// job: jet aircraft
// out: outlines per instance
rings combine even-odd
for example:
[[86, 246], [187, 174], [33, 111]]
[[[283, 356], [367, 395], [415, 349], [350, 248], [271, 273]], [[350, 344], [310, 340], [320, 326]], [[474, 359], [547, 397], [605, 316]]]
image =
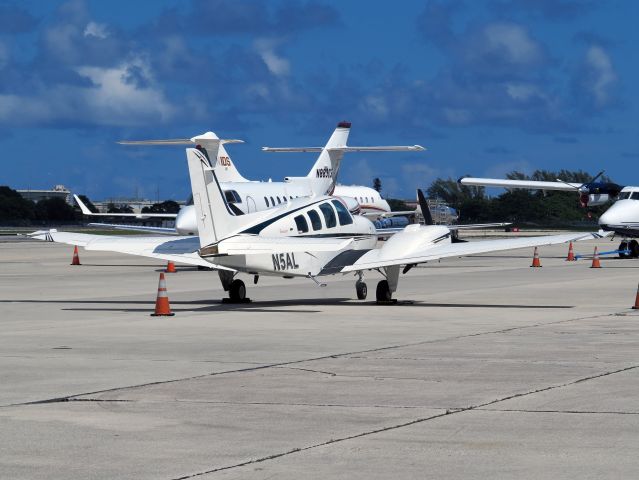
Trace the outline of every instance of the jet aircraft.
[[585, 207], [589, 205], [602, 205], [611, 200], [615, 201], [599, 218], [598, 223], [603, 231], [611, 232], [622, 237], [618, 250], [620, 258], [639, 258], [639, 243], [637, 239], [639, 235], [639, 186], [622, 186], [608, 182], [598, 183], [594, 181], [604, 173], [600, 172], [592, 181], [584, 184], [570, 183], [559, 181], [553, 182], [465, 177], [460, 178], [458, 182], [464, 185], [539, 190], [577, 191], [580, 196], [580, 203]]

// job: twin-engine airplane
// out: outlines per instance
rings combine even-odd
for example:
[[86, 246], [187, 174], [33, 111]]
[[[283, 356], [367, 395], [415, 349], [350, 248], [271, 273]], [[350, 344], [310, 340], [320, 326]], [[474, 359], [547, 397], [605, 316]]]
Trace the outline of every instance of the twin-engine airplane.
[[[389, 204], [372, 188], [361, 186], [351, 186], [335, 185], [343, 155], [348, 152], [392, 152], [421, 151], [425, 149], [419, 145], [401, 146], [375, 146], [355, 147], [347, 145], [351, 124], [347, 122], [340, 122], [324, 147], [288, 147], [284, 148], [262, 147], [265, 152], [318, 152], [319, 156], [307, 175], [303, 177], [285, 177], [283, 182], [264, 182], [248, 180], [240, 174], [224, 147], [225, 144], [244, 143], [240, 140], [230, 139], [219, 139], [212, 131], [189, 139], [126, 141], [118, 142], [124, 145], [139, 145], [143, 146], [156, 145], [194, 145], [211, 160], [216, 159], [215, 168], [227, 202], [236, 214], [247, 214], [272, 208], [295, 198], [326, 194], [336, 196], [343, 200], [351, 212], [376, 218], [392, 214]], [[91, 212], [78, 197], [74, 196], [77, 204], [85, 215], [94, 217], [175, 218], [175, 230], [155, 227], [132, 227], [128, 225], [118, 225], [118, 227], [184, 235], [197, 235], [197, 224], [194, 206], [190, 202], [176, 214], [112, 214]], [[414, 212], [393, 212], [392, 215], [409, 214]], [[112, 225], [98, 224], [105, 227]]]
[[583, 184], [569, 183], [560, 181], [554, 182], [463, 177], [458, 180], [463, 185], [539, 190], [577, 191], [580, 196], [580, 202], [583, 207], [601, 205], [613, 199], [613, 204], [599, 217], [598, 223], [603, 231], [613, 232], [623, 238], [619, 246], [619, 257], [624, 258], [628, 257], [639, 258], [639, 243], [636, 239], [639, 235], [639, 186], [622, 186], [612, 183], [595, 181], [605, 172], [601, 171], [592, 181]]
[[367, 287], [362, 279], [364, 271], [376, 271], [384, 278], [377, 284], [376, 295], [378, 302], [389, 302], [397, 288], [400, 271], [405, 273], [415, 265], [443, 258], [582, 240], [601, 237], [595, 233], [573, 233], [561, 235], [458, 243], [452, 243], [451, 230], [445, 226], [410, 224], [378, 248], [376, 229], [367, 217], [351, 214], [343, 202], [331, 196], [289, 198], [286, 203], [264, 211], [238, 214], [227, 200], [217, 175], [217, 165], [209, 160], [218, 150], [213, 142], [207, 147], [208, 155], [195, 147], [186, 150], [199, 236], [165, 237], [106, 236], [60, 232], [53, 230], [35, 232], [29, 236], [37, 239], [81, 246], [88, 250], [110, 251], [217, 268], [224, 290], [229, 292], [230, 301], [246, 302], [246, 285], [236, 276], [240, 273], [254, 275], [256, 284], [260, 275], [280, 276], [285, 278], [306, 277], [321, 285], [319, 277], [353, 272], [357, 275], [356, 290], [358, 299], [366, 299]]

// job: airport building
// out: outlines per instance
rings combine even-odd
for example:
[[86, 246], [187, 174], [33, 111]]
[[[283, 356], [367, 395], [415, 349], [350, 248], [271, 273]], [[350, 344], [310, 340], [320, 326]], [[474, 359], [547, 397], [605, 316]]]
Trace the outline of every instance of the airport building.
[[55, 185], [52, 189], [46, 190], [20, 189], [16, 190], [23, 198], [30, 200], [36, 203], [41, 200], [53, 198], [61, 198], [71, 205], [73, 204], [72, 200], [71, 193], [64, 185]]

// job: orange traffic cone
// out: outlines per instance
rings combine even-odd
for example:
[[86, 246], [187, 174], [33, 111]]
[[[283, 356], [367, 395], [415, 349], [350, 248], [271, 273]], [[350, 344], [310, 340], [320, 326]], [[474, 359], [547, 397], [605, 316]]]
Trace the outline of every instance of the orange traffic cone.
[[632, 306], [632, 309], [639, 309], [639, 284], [638, 287], [635, 302], [634, 306]]
[[602, 268], [601, 266], [597, 247], [595, 247], [591, 267], [589, 268]]
[[71, 265], [81, 265], [79, 257], [78, 248], [79, 247], [75, 246], [74, 249], [72, 261]]
[[167, 266], [165, 272], [168, 273], [176, 273], [176, 270], [174, 262], [170, 261], [168, 261]]
[[175, 314], [171, 312], [167, 293], [166, 284], [164, 273], [160, 273], [158, 289], [155, 308], [154, 313], [150, 316], [172, 316]]
[[531, 267], [542, 267], [542, 265], [541, 265], [537, 247], [535, 247], [534, 250], [533, 261], [531, 265]]
[[566, 261], [575, 261], [575, 257], [573, 249], [573, 244], [571, 241], [569, 245], [568, 255], [566, 259]]

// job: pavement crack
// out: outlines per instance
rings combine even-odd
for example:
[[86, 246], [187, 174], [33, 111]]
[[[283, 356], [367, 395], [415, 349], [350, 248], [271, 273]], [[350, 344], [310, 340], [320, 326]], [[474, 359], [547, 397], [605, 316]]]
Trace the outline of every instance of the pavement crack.
[[586, 410], [571, 410], [549, 409], [540, 409], [536, 410], [532, 409], [498, 409], [480, 408], [481, 411], [500, 412], [529, 413], [547, 413], [570, 414], [589, 414], [612, 415], [639, 415], [639, 412], [612, 411]]

